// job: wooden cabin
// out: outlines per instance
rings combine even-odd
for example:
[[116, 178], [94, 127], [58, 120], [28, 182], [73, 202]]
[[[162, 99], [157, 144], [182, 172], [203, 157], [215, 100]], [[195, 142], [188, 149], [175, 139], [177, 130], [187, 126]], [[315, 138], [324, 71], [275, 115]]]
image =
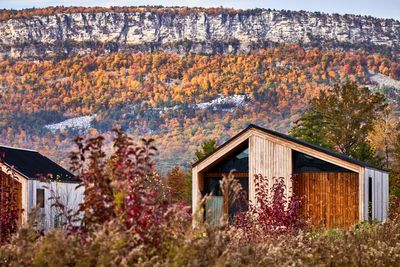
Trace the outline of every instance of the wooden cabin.
[[[58, 197], [63, 204], [70, 209], [76, 209], [83, 199], [83, 188], [75, 189], [80, 182], [72, 174], [48, 158], [33, 150], [4, 146], [0, 146], [0, 205], [11, 205], [19, 211], [19, 222], [22, 224], [28, 222], [28, 217], [31, 211], [35, 209], [40, 218], [40, 223], [39, 227], [44, 230], [50, 229], [61, 224], [59, 211], [52, 206], [52, 201], [49, 197]], [[38, 178], [42, 176], [49, 177], [48, 182]], [[0, 206], [3, 211], [9, 207]], [[13, 194], [6, 189], [12, 188]]]
[[[286, 195], [290, 196], [294, 193], [303, 198], [302, 211], [303, 216], [316, 226], [335, 227], [347, 227], [362, 221], [371, 220], [384, 221], [388, 217], [389, 180], [387, 171], [332, 151], [294, 138], [290, 136], [253, 125], [251, 125], [222, 145], [212, 153], [194, 164], [192, 170], [192, 186], [193, 212], [197, 212], [202, 195], [211, 194], [211, 200], [206, 202], [206, 211], [201, 219], [213, 223], [224, 211], [224, 199], [219, 187], [219, 182], [224, 174], [228, 174], [233, 168], [235, 177], [247, 194], [247, 198], [250, 203], [255, 201], [254, 176], [260, 174], [269, 179], [269, 185], [273, 184], [273, 178], [283, 178], [286, 186]], [[237, 209], [229, 208], [229, 216], [233, 216]]]

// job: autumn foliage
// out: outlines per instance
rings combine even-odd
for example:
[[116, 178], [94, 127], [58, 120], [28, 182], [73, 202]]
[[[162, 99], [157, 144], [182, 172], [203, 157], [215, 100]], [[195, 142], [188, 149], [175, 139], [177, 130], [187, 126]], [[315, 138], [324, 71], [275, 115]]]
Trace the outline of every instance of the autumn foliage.
[[260, 242], [265, 237], [287, 234], [293, 234], [303, 229], [307, 226], [305, 218], [301, 217], [300, 209], [302, 201], [301, 197], [295, 195], [289, 196], [285, 195], [286, 187], [283, 178], [273, 178], [273, 185], [269, 185], [267, 178], [262, 175], [255, 175], [254, 179], [255, 191], [255, 199], [254, 203], [250, 203], [248, 211], [240, 213], [235, 217], [233, 228], [236, 231], [240, 231], [242, 235], [240, 237], [242, 241]]
[[[307, 98], [317, 95], [320, 88], [346, 78], [366, 83], [370, 71], [383, 74], [399, 80], [397, 63], [377, 54], [370, 55], [362, 52], [354, 52], [326, 51], [318, 49], [305, 50], [297, 46], [281, 46], [274, 48], [264, 49], [249, 55], [212, 55], [208, 56], [192, 54], [184, 56], [162, 52], [133, 54], [115, 53], [104, 55], [94, 53], [82, 56], [78, 55], [59, 61], [49, 61], [33, 62], [6, 60], [0, 61], [0, 85], [12, 88], [12, 92], [5, 92], [2, 107], [10, 110], [2, 110], [2, 114], [12, 111], [27, 112], [37, 112], [41, 110], [56, 110], [76, 115], [87, 114], [124, 104], [147, 100], [145, 103], [150, 107], [161, 107], [190, 102], [199, 102], [206, 101], [217, 95], [246, 94], [255, 98], [264, 95], [277, 100], [277, 109], [287, 108], [284, 100]], [[352, 66], [353, 71], [348, 71], [347, 65]]]
[[141, 244], [156, 246], [160, 245], [167, 232], [164, 228], [165, 221], [176, 215], [168, 211], [172, 209], [180, 209], [182, 227], [190, 221], [190, 208], [181, 204], [169, 204], [166, 194], [166, 189], [159, 175], [155, 172], [153, 159], [156, 151], [152, 140], [141, 139], [141, 143], [135, 143], [127, 134], [115, 129], [115, 137], [113, 145], [114, 151], [111, 156], [107, 156], [103, 149], [103, 136], [86, 139], [76, 138], [77, 149], [71, 155], [72, 170], [76, 173], [85, 189], [84, 198], [84, 203], [80, 206], [79, 215], [83, 216], [82, 223], [76, 230], [85, 232], [92, 231], [98, 227], [112, 221], [120, 223], [136, 236], [136, 241]]
[[[106, 144], [112, 141], [112, 128], [120, 127], [138, 136], [151, 134], [160, 150], [158, 155], [161, 167], [165, 173], [174, 166], [189, 167], [189, 162], [180, 158], [192, 158], [188, 152], [198, 149], [197, 144], [206, 138], [226, 140], [251, 122], [284, 131], [289, 128], [291, 118], [303, 110], [311, 99], [338, 82], [348, 79], [363, 85], [371, 84], [370, 71], [399, 79], [399, 63], [381, 55], [362, 52], [345, 52], [336, 50], [304, 49], [295, 45], [282, 45], [247, 54], [205, 55], [195, 54], [179, 55], [162, 52], [150, 53], [117, 53], [103, 54], [95, 52], [87, 55], [73, 55], [65, 59], [33, 62], [8, 59], [0, 62], [0, 84], [2, 95], [0, 102], [0, 142], [11, 145], [33, 147], [67, 166], [67, 152], [73, 147], [70, 141], [78, 132], [73, 129], [65, 129], [53, 134], [44, 126], [78, 116], [96, 114], [91, 131], [104, 134]], [[195, 104], [208, 102], [220, 96], [245, 95], [245, 101], [242, 106], [225, 106], [202, 109], [192, 108]]]
[[[285, 188], [282, 180], [276, 179], [271, 191], [264, 176], [255, 176], [258, 205], [250, 206], [249, 211], [241, 214], [229, 225], [219, 226], [204, 224], [192, 229], [190, 211], [187, 206], [168, 202], [167, 189], [154, 170], [154, 148], [150, 139], [134, 143], [129, 136], [120, 131], [114, 131], [113, 153], [109, 154], [103, 152], [104, 140], [101, 136], [83, 139], [76, 139], [77, 146], [71, 158], [77, 176], [88, 189], [85, 196], [85, 201], [81, 207], [82, 225], [64, 230], [56, 229], [42, 236], [31, 228], [21, 228], [7, 243], [0, 246], [0, 266], [206, 266], [239, 266], [248, 265], [253, 266], [268, 265], [272, 266], [317, 265], [324, 263], [328, 266], [368, 265], [372, 262], [378, 266], [396, 266], [399, 260], [399, 251], [400, 224], [397, 220], [375, 225], [360, 225], [348, 230], [307, 231], [298, 215], [299, 199], [286, 199], [284, 194]], [[230, 176], [224, 178], [221, 186], [230, 200], [240, 196], [240, 187], [234, 177]]]
[[34, 16], [43, 16], [63, 13], [67, 14], [82, 13], [102, 13], [106, 12], [127, 13], [142, 13], [151, 12], [155, 14], [171, 14], [178, 15], [197, 14], [203, 12], [216, 15], [221, 13], [234, 15], [240, 13], [252, 12], [253, 13], [260, 12], [257, 9], [248, 11], [244, 11], [239, 9], [233, 9], [218, 7], [220, 8], [200, 8], [178, 7], [149, 6], [141, 6], [123, 7], [119, 6], [105, 7], [75, 7], [53, 6], [55, 7], [35, 8], [19, 10], [0, 10], [0, 20], [17, 19], [28, 18]]
[[[0, 244], [9, 241], [12, 235], [17, 231], [18, 225], [18, 221], [21, 211], [16, 203], [17, 203], [18, 193], [14, 184], [18, 183], [13, 170], [11, 167], [4, 173], [0, 171]], [[0, 164], [3, 163], [1, 159], [5, 156], [0, 154]]]

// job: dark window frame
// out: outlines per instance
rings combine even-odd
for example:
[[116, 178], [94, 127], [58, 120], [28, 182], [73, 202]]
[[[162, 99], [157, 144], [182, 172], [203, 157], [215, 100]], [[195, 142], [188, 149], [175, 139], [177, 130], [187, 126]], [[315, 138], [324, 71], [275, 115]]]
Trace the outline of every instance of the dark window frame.
[[314, 172], [354, 172], [350, 170], [324, 160], [293, 149], [292, 152], [292, 159], [293, 173]]
[[45, 189], [39, 188], [37, 188], [36, 191], [36, 207], [41, 208], [45, 208]]
[[241, 144], [227, 154], [215, 164], [214, 164], [206, 169], [205, 172], [214, 173], [228, 173], [233, 170], [237, 172], [244, 173], [249, 173], [249, 143], [247, 139], [246, 141]]
[[373, 217], [373, 184], [373, 179], [372, 177], [368, 177], [368, 220], [371, 221], [372, 221]]

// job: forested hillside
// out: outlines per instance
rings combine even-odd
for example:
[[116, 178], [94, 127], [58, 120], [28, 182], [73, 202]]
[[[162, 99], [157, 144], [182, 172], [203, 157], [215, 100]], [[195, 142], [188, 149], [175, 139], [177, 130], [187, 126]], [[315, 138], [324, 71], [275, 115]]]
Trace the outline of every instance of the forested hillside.
[[385, 93], [394, 105], [395, 113], [400, 103], [398, 92], [400, 88], [400, 64], [384, 56], [360, 51], [346, 52], [337, 50], [305, 49], [297, 45], [281, 45], [245, 54], [219, 54], [209, 55], [191, 54], [181, 55], [163, 52], [149, 53], [91, 53], [87, 55], [76, 55], [60, 60], [29, 61], [10, 59], [0, 61], [0, 88], [1, 92], [0, 109], [1, 122], [0, 143], [36, 148], [66, 164], [65, 158], [71, 146], [71, 140], [76, 134], [101, 132], [110, 135], [112, 127], [120, 127], [136, 136], [151, 135], [156, 139], [162, 171], [166, 172], [176, 164], [189, 167], [195, 150], [203, 140], [215, 138], [222, 142], [251, 123], [257, 123], [286, 133], [311, 98], [317, 96], [320, 90], [349, 79]]
[[[240, 10], [220, 8], [154, 7], [59, 7], [0, 11], [0, 144], [35, 149], [72, 171], [83, 187], [82, 193], [74, 194], [50, 174], [39, 175], [33, 189], [19, 179], [18, 170], [6, 168], [0, 177], [0, 266], [330, 266], [399, 266], [400, 256], [400, 21], [366, 16], [264, 9]], [[238, 138], [217, 153], [218, 159], [210, 164], [206, 160], [195, 166], [192, 180], [191, 165], [215, 151], [218, 146], [251, 124], [269, 128], [321, 147], [315, 147], [273, 134], [273, 140], [250, 126], [249, 140]], [[0, 164], [7, 165], [7, 156], [0, 153]], [[346, 4], [333, 4], [342, 10], [346, 10]], [[324, 148], [343, 154], [324, 153]]]

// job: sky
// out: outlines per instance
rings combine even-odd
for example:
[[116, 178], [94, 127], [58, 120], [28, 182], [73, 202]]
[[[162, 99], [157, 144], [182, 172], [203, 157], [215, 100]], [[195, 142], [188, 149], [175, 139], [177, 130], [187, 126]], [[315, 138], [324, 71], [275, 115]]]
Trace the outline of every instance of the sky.
[[221, 6], [231, 8], [249, 9], [250, 8], [267, 8], [276, 9], [297, 10], [318, 11], [328, 13], [370, 15], [375, 17], [386, 18], [392, 18], [400, 20], [400, 0], [248, 0], [244, 1], [224, 0], [175, 0], [173, 1], [163, 0], [72, 0], [0, 0], [0, 9], [21, 9], [25, 8], [55, 6], [59, 5], [70, 6], [126, 6], [149, 5], [177, 6], [204, 7], [217, 7]]

